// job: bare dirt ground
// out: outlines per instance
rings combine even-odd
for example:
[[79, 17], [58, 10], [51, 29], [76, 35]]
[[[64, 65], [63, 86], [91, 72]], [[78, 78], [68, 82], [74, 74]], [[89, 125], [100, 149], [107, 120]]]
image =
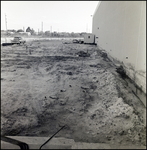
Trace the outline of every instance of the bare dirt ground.
[[[27, 42], [27, 50], [25, 45], [1, 46], [1, 135], [40, 136], [50, 136], [53, 134], [65, 124], [66, 128], [59, 132], [56, 137], [61, 137], [72, 138], [76, 141], [98, 143], [109, 143], [113, 144], [118, 143], [128, 145], [126, 144], [146, 145], [146, 109], [140, 101], [132, 92], [125, 81], [116, 72], [116, 66], [99, 50], [97, 46], [93, 45], [66, 43], [62, 41], [34, 41], [30, 42]], [[82, 57], [84, 53], [86, 57]]]

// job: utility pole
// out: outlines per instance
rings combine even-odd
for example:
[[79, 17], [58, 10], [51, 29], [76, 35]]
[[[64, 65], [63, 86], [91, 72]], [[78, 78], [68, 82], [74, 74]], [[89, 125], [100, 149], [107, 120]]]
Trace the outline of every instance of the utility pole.
[[51, 33], [51, 38], [52, 36], [52, 26], [50, 27]]
[[42, 23], [42, 33], [43, 31], [43, 21]]
[[6, 13], [5, 15], [5, 19], [6, 31], [7, 33], [7, 22]]
[[[92, 26], [91, 27], [93, 27], [93, 15], [91, 15], [92, 21]], [[92, 32], [92, 28], [91, 29], [91, 34]]]
[[[5, 15], [5, 20], [6, 30], [6, 34], [8, 34], [7, 31], [7, 22], [6, 13]], [[7, 44], [7, 39], [5, 37], [5, 41]]]

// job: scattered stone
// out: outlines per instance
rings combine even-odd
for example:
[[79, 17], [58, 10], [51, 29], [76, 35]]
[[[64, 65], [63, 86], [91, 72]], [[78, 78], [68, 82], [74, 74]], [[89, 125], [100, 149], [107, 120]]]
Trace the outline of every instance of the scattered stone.
[[64, 89], [60, 90], [60, 92], [67, 92], [65, 91], [67, 90]]
[[70, 84], [69, 87], [72, 87]]
[[130, 128], [128, 131], [129, 135], [131, 132]]
[[95, 85], [90, 85], [90, 88], [94, 90], [98, 87]]
[[107, 53], [104, 52], [103, 51], [101, 56], [106, 59], [107, 57]]
[[15, 69], [10, 72], [15, 72], [16, 70]]
[[49, 96], [49, 98], [54, 99], [58, 99], [58, 97], [56, 96]]
[[122, 78], [125, 78], [126, 76], [126, 72], [121, 64], [120, 66], [116, 68], [116, 72], [120, 74]]
[[89, 89], [89, 87], [82, 87], [81, 85], [81, 88], [85, 90]]
[[45, 107], [46, 104], [44, 100], [42, 106], [43, 107]]
[[97, 67], [97, 65], [88, 65], [91, 67]]
[[80, 52], [76, 53], [79, 57], [90, 57], [90, 55], [87, 51], [87, 53], [83, 51], [78, 51]]
[[72, 72], [67, 72], [67, 75], [73, 75]]
[[122, 131], [118, 133], [121, 135], [124, 135], [124, 131]]
[[92, 114], [90, 118], [93, 120], [96, 115], [97, 114]]
[[62, 99], [60, 99], [60, 105], [65, 105], [66, 104], [66, 100]]
[[22, 112], [27, 112], [27, 108], [22, 108]]
[[110, 141], [111, 140], [111, 136], [106, 136], [107, 140]]
[[74, 111], [75, 111], [75, 108], [72, 107], [71, 109]]

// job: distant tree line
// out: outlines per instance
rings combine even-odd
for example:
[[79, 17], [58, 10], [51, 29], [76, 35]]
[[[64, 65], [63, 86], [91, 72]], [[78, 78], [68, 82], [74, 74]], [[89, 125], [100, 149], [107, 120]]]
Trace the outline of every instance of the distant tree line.
[[[13, 30], [15, 29], [9, 30], [7, 30], [7, 35], [11, 35], [13, 32], [13, 36], [15, 34], [20, 34], [18, 33], [25, 34], [25, 32], [30, 33], [28, 34], [36, 36], [51, 37], [83, 37], [83, 36], [86, 32], [77, 33], [71, 32], [72, 33], [66, 32], [60, 32], [52, 31], [54, 32], [46, 31], [43, 32], [43, 31], [34, 32], [36, 31], [32, 28], [30, 27], [26, 27], [28, 28], [24, 31], [23, 29]], [[5, 31], [4, 30], [2, 31], [1, 29], [1, 33]]]

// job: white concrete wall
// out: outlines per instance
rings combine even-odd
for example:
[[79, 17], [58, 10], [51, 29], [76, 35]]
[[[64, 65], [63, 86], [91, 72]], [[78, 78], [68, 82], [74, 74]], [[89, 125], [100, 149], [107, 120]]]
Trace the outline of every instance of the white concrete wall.
[[101, 1], [99, 5], [97, 7], [93, 16], [93, 20], [92, 33], [96, 35], [97, 38], [95, 40], [98, 46], [107, 51], [107, 53], [124, 64], [125, 67], [128, 75], [133, 79], [138, 86], [142, 88], [142, 89], [146, 94], [146, 1]]

